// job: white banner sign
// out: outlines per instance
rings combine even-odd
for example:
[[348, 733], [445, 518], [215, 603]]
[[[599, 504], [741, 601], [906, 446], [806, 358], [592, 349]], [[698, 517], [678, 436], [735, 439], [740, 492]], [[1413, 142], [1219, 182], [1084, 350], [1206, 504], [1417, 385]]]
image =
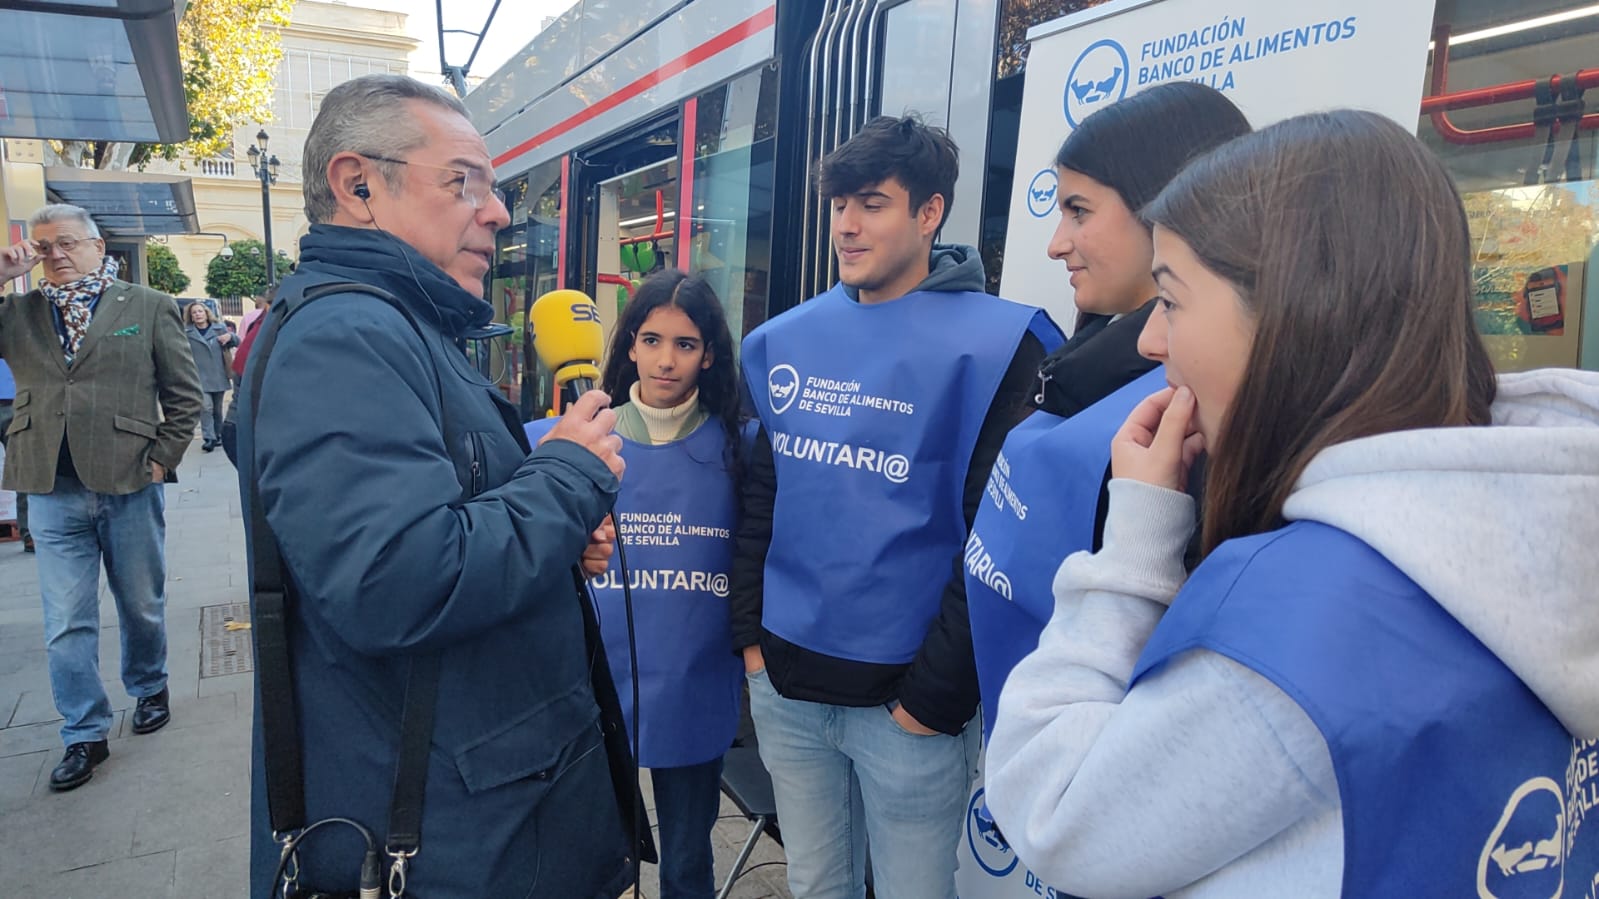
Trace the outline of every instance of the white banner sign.
[[1059, 219], [1053, 159], [1062, 141], [1092, 112], [1156, 84], [1183, 79], [1203, 83], [1225, 92], [1257, 128], [1300, 113], [1340, 107], [1362, 108], [1388, 115], [1411, 131], [1418, 120], [1433, 11], [1433, 0], [1249, 0], [1119, 0], [1033, 29], [1027, 65], [1001, 291], [1005, 298], [1045, 308], [1059, 324], [1070, 330], [1076, 317], [1064, 264], [1047, 258], [1046, 247]]

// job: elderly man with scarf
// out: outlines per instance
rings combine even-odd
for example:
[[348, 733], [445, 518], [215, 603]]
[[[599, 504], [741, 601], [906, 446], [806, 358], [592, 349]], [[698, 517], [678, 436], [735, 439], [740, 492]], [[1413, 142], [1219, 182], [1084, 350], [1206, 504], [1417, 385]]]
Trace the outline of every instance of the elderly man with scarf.
[[156, 731], [170, 720], [165, 619], [164, 490], [188, 445], [203, 404], [199, 382], [175, 301], [164, 294], [116, 279], [117, 268], [87, 211], [74, 206], [49, 204], [29, 218], [30, 238], [0, 251], [0, 282], [8, 282], [42, 264], [44, 279], [36, 290], [0, 298], [0, 352], [13, 370], [16, 386], [3, 487], [30, 495], [30, 525], [36, 542], [50, 681], [67, 751], [49, 779], [53, 790], [76, 789], [108, 757], [107, 738], [114, 716], [99, 673], [99, 570], [103, 560], [122, 626], [122, 685], [137, 702], [131, 721], [135, 735]]

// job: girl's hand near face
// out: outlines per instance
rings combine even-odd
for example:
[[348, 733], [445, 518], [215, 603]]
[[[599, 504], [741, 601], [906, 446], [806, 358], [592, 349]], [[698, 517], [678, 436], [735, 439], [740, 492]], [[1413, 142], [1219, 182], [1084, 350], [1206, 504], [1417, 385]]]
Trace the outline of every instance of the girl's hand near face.
[[1130, 479], [1181, 492], [1186, 492], [1188, 473], [1194, 461], [1205, 448], [1204, 436], [1198, 431], [1194, 394], [1186, 387], [1169, 387], [1143, 400], [1133, 411], [1112, 440], [1112, 477]]

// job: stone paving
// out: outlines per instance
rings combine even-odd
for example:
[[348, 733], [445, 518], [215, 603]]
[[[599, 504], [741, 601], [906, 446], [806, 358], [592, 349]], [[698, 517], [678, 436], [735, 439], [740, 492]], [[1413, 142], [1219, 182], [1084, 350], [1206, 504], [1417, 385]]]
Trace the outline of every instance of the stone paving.
[[[239, 899], [247, 896], [248, 827], [252, 674], [201, 677], [201, 607], [245, 601], [245, 545], [234, 471], [221, 451], [201, 455], [196, 441], [180, 470], [181, 483], [167, 486], [169, 679], [173, 722], [153, 735], [133, 736], [126, 719], [133, 704], [119, 682], [119, 631], [114, 604], [102, 578], [100, 661], [116, 716], [109, 742], [111, 757], [82, 788], [58, 795], [48, 788], [49, 773], [60, 759], [59, 720], [50, 695], [34, 556], [23, 554], [20, 542], [0, 543], [0, 899]], [[781, 848], [764, 835], [731, 896], [739, 899], [787, 899]], [[751, 827], [724, 796], [722, 818], [714, 832], [719, 880], [726, 875]], [[641, 895], [657, 897], [654, 867], [645, 866]]]

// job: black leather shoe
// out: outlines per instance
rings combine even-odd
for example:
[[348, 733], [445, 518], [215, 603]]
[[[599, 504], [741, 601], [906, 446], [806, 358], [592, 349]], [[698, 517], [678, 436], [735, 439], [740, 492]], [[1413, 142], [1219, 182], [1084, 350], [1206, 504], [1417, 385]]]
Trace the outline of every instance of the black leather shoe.
[[24, 537], [23, 548], [24, 553], [35, 553], [36, 551], [35, 543], [32, 536]]
[[62, 760], [53, 770], [50, 779], [51, 790], [60, 791], [72, 790], [92, 779], [94, 768], [110, 757], [106, 740], [92, 742], [82, 742], [73, 744], [68, 747]]
[[147, 734], [160, 729], [170, 722], [169, 691], [166, 687], [158, 693], [138, 700], [133, 716], [132, 731], [136, 734]]

